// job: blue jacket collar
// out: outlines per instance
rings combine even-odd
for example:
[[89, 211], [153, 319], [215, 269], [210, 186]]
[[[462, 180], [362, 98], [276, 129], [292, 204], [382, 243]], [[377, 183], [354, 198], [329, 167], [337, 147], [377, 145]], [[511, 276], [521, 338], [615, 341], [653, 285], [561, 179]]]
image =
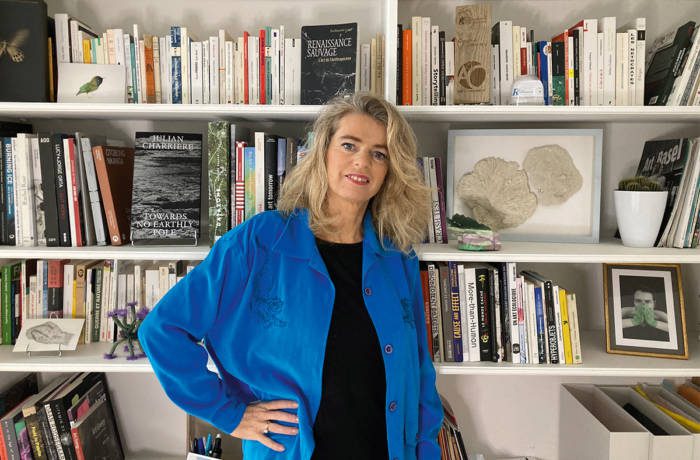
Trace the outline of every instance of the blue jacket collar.
[[[309, 215], [307, 209], [297, 209], [287, 217], [285, 227], [273, 248], [289, 256], [305, 259], [312, 259], [317, 252], [315, 237], [309, 227]], [[388, 239], [384, 240], [386, 249], [380, 244], [372, 221], [371, 211], [367, 210], [363, 220], [363, 239], [365, 249], [379, 256], [388, 256], [393, 253], [400, 254], [393, 246]]]

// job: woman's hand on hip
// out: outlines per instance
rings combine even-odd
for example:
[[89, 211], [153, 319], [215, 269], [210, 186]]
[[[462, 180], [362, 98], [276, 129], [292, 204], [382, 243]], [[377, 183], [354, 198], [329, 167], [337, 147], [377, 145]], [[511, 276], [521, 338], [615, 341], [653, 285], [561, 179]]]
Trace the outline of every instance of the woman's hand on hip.
[[274, 441], [267, 436], [270, 432], [287, 435], [294, 435], [298, 434], [298, 428], [283, 425], [276, 422], [284, 422], [298, 424], [298, 417], [294, 414], [287, 412], [281, 409], [296, 409], [298, 406], [297, 402], [289, 400], [273, 400], [271, 401], [260, 401], [252, 403], [248, 405], [239, 424], [231, 434], [233, 436], [242, 439], [258, 441], [269, 448], [276, 451], [280, 452], [284, 451], [284, 446]]

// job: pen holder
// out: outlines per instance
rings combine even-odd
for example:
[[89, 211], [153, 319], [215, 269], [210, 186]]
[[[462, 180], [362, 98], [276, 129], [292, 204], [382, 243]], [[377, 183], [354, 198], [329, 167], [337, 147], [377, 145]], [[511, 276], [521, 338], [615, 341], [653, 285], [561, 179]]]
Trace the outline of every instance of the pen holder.
[[219, 460], [212, 457], [211, 457], [204, 455], [203, 455], [190, 452], [187, 455], [186, 460]]

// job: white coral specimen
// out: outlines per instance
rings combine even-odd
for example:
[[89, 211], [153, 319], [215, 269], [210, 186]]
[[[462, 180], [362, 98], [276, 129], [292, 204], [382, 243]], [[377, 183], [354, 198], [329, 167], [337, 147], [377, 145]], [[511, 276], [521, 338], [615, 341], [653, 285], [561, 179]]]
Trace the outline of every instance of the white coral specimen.
[[568, 151], [559, 145], [554, 144], [535, 147], [529, 150], [523, 162], [523, 168], [527, 173], [532, 190], [537, 196], [538, 202], [543, 205], [557, 205], [565, 202], [581, 188], [583, 183], [582, 176], [574, 164], [573, 160]]
[[476, 162], [473, 171], [462, 176], [457, 187], [457, 195], [471, 208], [474, 218], [479, 222], [488, 226], [495, 231], [507, 228], [516, 227], [526, 221], [535, 211], [537, 204], [536, 196], [530, 192], [526, 172], [519, 169], [519, 164], [513, 161], [508, 162], [500, 158], [488, 157]]

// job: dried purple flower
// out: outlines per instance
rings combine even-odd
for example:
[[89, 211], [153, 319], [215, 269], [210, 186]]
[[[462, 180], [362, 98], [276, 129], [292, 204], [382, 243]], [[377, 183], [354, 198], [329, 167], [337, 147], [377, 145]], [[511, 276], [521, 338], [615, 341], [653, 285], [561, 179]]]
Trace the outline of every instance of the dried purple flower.
[[136, 316], [138, 318], [136, 319], [143, 320], [149, 312], [150, 311], [146, 306], [142, 307], [136, 312]]
[[131, 307], [135, 307], [138, 303], [137, 301], [131, 301], [133, 302], [129, 302], [128, 301], [127, 306]]
[[125, 358], [128, 360], [135, 360], [139, 358], [138, 356], [134, 355], [130, 355]]
[[103, 355], [104, 359], [109, 359], [109, 360], [117, 358], [116, 357], [116, 355], [112, 353], [106, 353]]

